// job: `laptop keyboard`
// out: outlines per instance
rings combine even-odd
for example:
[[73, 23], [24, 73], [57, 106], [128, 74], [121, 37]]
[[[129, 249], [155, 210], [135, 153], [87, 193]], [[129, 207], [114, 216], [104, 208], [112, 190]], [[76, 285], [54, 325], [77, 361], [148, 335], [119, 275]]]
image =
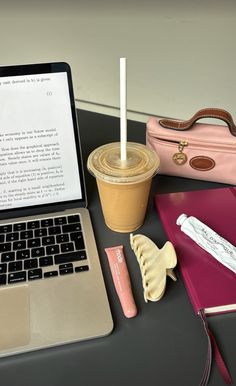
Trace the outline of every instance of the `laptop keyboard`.
[[85, 248], [80, 219], [79, 214], [37, 220], [0, 225], [0, 285], [4, 285], [54, 277], [87, 271], [89, 268], [86, 262], [87, 258]]

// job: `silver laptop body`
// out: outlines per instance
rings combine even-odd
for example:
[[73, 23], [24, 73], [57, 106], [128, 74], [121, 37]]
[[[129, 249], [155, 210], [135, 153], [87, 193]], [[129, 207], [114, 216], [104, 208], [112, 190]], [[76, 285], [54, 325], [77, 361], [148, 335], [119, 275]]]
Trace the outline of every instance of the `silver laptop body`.
[[89, 213], [86, 207], [86, 195], [70, 67], [65, 63], [47, 63], [0, 67], [0, 264], [0, 357], [108, 335], [112, 330], [113, 324]]

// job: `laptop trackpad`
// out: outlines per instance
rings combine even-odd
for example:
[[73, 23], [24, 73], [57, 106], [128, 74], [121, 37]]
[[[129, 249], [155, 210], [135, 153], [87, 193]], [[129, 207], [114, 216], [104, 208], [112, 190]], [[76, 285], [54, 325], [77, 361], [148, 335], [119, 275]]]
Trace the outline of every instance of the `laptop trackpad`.
[[26, 286], [22, 286], [7, 288], [1, 288], [0, 295], [0, 308], [1, 312], [0, 323], [0, 350], [17, 347], [28, 344], [30, 340], [30, 314], [29, 291], [27, 284]]

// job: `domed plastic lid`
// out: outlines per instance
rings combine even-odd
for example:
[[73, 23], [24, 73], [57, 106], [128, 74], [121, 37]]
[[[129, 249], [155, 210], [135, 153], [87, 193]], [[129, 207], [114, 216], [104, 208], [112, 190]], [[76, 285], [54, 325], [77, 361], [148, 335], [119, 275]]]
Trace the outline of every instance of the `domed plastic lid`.
[[146, 145], [130, 142], [127, 143], [127, 158], [125, 161], [121, 161], [120, 156], [120, 145], [119, 141], [114, 143], [106, 144], [94, 150], [89, 156], [87, 164], [88, 169], [96, 178], [104, 180], [111, 183], [132, 183], [139, 182], [152, 177], [158, 170], [160, 163], [159, 158], [153, 150], [149, 149]]

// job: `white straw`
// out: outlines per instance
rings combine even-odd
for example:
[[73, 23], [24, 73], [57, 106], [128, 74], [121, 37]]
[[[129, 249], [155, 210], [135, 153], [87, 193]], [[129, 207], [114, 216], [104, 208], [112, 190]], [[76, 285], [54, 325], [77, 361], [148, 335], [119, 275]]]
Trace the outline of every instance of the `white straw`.
[[127, 158], [127, 151], [126, 147], [127, 139], [127, 123], [126, 102], [126, 58], [120, 58], [120, 156], [122, 161], [125, 161]]

